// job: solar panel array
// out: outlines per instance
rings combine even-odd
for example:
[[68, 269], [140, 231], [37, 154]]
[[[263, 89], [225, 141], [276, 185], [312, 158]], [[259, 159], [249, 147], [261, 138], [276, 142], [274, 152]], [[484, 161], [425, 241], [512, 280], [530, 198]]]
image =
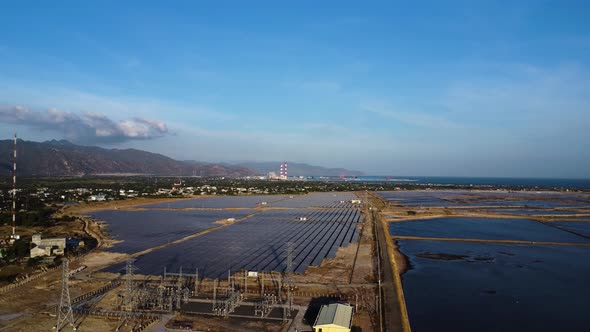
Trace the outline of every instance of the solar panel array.
[[301, 209], [279, 210], [268, 210], [255, 215], [252, 219], [261, 219], [269, 221], [299, 221], [303, 222], [305, 221], [309, 222], [313, 221], [320, 222], [334, 222], [357, 223], [361, 222], [361, 213], [359, 209], [346, 208], [344, 209]]
[[355, 195], [351, 193], [314, 193], [306, 195], [288, 196], [284, 199], [268, 204], [268, 206], [273, 207], [298, 208], [314, 207], [337, 208], [350, 207], [350, 201], [357, 199]]
[[[181, 268], [193, 270], [199, 268], [199, 273], [206, 277], [215, 278], [225, 275], [228, 270], [283, 271], [286, 266], [286, 247], [288, 242], [293, 242], [293, 267], [295, 272], [304, 272], [309, 265], [319, 265], [324, 258], [334, 257], [338, 248], [359, 240], [359, 230], [357, 226], [361, 219], [360, 212], [355, 209], [339, 209], [333, 211], [329, 210], [315, 211], [304, 210], [310, 221], [302, 221], [292, 218], [302, 214], [291, 211], [287, 214], [282, 211], [267, 211], [245, 220], [216, 231], [147, 254], [138, 258], [135, 264], [142, 274], [161, 274], [165, 265], [168, 271], [175, 271]], [[119, 264], [108, 270], [116, 273], [125, 266]]]
[[[362, 220], [361, 211], [349, 203], [341, 203], [357, 198], [353, 194], [329, 193], [300, 196], [284, 197], [282, 206], [286, 209], [258, 210], [256, 214], [246, 219], [206, 234], [139, 256], [135, 263], [139, 269], [138, 273], [153, 275], [160, 275], [165, 267], [169, 271], [176, 271], [181, 268], [192, 270], [197, 268], [203, 277], [216, 278], [226, 275], [228, 270], [283, 271], [286, 267], [286, 251], [287, 243], [293, 243], [293, 267], [295, 272], [303, 273], [308, 266], [319, 265], [323, 259], [334, 257], [339, 247], [358, 241], [360, 228], [359, 224]], [[125, 212], [117, 217], [110, 224], [114, 234], [122, 231], [126, 241], [121, 244], [145, 240], [146, 234], [131, 235], [127, 230], [131, 227], [139, 227], [131, 221], [120, 221], [125, 218], [136, 220], [134, 213], [155, 214], [167, 222], [191, 213], [213, 214], [218, 219], [236, 217], [236, 213], [249, 213], [253, 210], [194, 210], [188, 211], [146, 210], [144, 211], [109, 211], [96, 216], [104, 218], [113, 216], [112, 212]], [[169, 225], [168, 230], [155, 231], [157, 241], [150, 240], [146, 247], [152, 247], [156, 242], [161, 243], [169, 233], [176, 234], [184, 227], [181, 221]], [[248, 196], [243, 197], [230, 197], [226, 207], [244, 206], [252, 203]], [[117, 273], [125, 267], [122, 263], [105, 269]], [[215, 224], [204, 222], [203, 227], [210, 227]], [[115, 246], [114, 250], [123, 250], [130, 252], [125, 248]], [[246, 202], [236, 202], [235, 199], [246, 199]], [[113, 226], [120, 223], [134, 226]], [[131, 249], [138, 250], [137, 244]], [[198, 226], [194, 223], [193, 230]]]
[[111, 252], [134, 253], [170, 242], [218, 225], [213, 222], [221, 219], [234, 218], [242, 218], [254, 212], [253, 210], [237, 210], [233, 211], [215, 210], [171, 211], [154, 210], [140, 211], [109, 210], [90, 213], [91, 218], [103, 221], [108, 225], [108, 231], [114, 240], [123, 240], [112, 247], [105, 250]]
[[139, 206], [140, 208], [157, 209], [163, 209], [202, 208], [226, 208], [230, 207], [235, 208], [253, 208], [259, 205], [263, 202], [272, 202], [284, 199], [286, 196], [278, 195], [255, 195], [249, 196], [220, 196], [178, 200], [171, 200], [167, 202], [164, 202]]

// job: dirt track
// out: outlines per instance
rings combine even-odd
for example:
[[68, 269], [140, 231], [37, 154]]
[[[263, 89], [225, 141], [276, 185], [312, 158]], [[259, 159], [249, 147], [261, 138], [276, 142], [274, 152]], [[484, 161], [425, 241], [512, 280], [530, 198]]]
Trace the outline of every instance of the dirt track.
[[381, 199], [371, 194], [367, 199], [371, 204], [372, 208], [370, 221], [374, 223], [377, 241], [379, 246], [377, 254], [381, 262], [381, 287], [383, 322], [383, 331], [399, 331], [410, 332], [411, 330], [401, 284], [401, 274], [396, 261], [400, 256], [396, 256], [394, 252], [394, 247], [386, 227], [386, 223], [381, 216], [380, 208], [386, 206]]

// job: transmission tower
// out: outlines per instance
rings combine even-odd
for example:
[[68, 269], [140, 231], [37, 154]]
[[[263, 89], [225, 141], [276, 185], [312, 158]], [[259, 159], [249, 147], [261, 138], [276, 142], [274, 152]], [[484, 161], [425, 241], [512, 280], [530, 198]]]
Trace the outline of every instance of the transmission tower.
[[286, 255], [286, 268], [283, 276], [284, 278], [283, 283], [287, 288], [287, 302], [283, 310], [283, 319], [287, 320], [291, 315], [293, 304], [292, 292], [294, 291], [295, 285], [293, 278], [292, 280], [293, 266], [293, 256], [294, 246], [293, 242], [287, 242]]
[[136, 290], [134, 277], [134, 273], [137, 269], [134, 264], [135, 259], [129, 259], [126, 261], [125, 276], [125, 286], [124, 305], [126, 310], [131, 311], [135, 310], [135, 298], [137, 294]]
[[293, 255], [294, 255], [293, 251], [295, 246], [293, 242], [287, 242], [287, 267], [285, 270], [285, 279], [284, 283], [287, 287], [287, 304], [284, 308], [283, 316], [287, 317], [291, 317], [291, 313], [293, 310], [293, 292], [295, 289], [295, 282], [293, 279]]
[[76, 328], [74, 323], [73, 312], [70, 296], [68, 283], [69, 279], [69, 261], [66, 257], [62, 263], [62, 289], [60, 302], [57, 313], [57, 322], [55, 327], [56, 331], [60, 331], [62, 327], [64, 327], [69, 323], [72, 327], [75, 332]]
[[135, 259], [131, 258], [126, 261], [125, 274], [125, 287], [123, 296], [123, 300], [121, 308], [121, 314], [118, 321], [115, 331], [119, 331], [125, 325], [133, 318], [134, 311], [137, 305], [137, 296], [138, 296], [135, 282], [134, 277], [134, 273], [137, 269], [134, 264]]

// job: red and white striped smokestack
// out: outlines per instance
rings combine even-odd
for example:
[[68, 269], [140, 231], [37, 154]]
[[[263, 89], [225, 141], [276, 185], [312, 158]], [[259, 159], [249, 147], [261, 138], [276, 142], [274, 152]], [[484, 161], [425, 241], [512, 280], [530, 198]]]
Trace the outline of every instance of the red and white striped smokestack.
[[282, 177], [284, 173], [283, 168], [283, 163], [281, 162], [280, 166], [280, 170], [279, 175]]
[[285, 160], [284, 167], [284, 173], [285, 177], [288, 177], [288, 164]]

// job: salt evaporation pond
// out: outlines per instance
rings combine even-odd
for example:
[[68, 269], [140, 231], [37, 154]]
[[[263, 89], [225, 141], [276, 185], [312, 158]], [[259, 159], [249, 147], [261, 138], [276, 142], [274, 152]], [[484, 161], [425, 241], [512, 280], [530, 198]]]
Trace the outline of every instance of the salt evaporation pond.
[[557, 242], [590, 243], [590, 240], [543, 224], [533, 220], [516, 218], [481, 218], [459, 217], [442, 217], [444, 218], [421, 219], [399, 222], [394, 222], [390, 223], [390, 233], [394, 236], [413, 236], [447, 238], [469, 238], [493, 240], [514, 240], [548, 242]]
[[569, 222], [553, 222], [549, 224], [551, 225], [555, 225], [574, 232], [590, 237], [590, 222], [580, 221], [571, 221]]
[[536, 209], [532, 210], [522, 209], [489, 209], [488, 212], [499, 214], [516, 215], [569, 215], [581, 213], [576, 211], [556, 210]]
[[544, 192], [537, 193], [531, 192], [526, 193], [485, 191], [472, 191], [458, 190], [454, 191], [434, 190], [418, 190], [414, 191], [406, 191], [378, 192], [376, 193], [393, 204], [397, 204], [412, 207], [446, 207], [469, 206], [473, 207], [480, 206], [500, 206], [542, 208], [577, 207], [590, 204], [587, 196]]
[[108, 225], [107, 231], [114, 240], [123, 240], [123, 242], [116, 243], [113, 247], [106, 249], [106, 251], [126, 253], [134, 253], [170, 242], [209, 228], [217, 226], [214, 222], [222, 219], [233, 218], [242, 218], [252, 213], [254, 210], [235, 210], [231, 211], [221, 210], [168, 211], [153, 210], [126, 211], [122, 210], [107, 210], [89, 213], [92, 218], [103, 221]]
[[377, 192], [377, 194], [394, 204], [416, 207], [419, 206], [429, 207], [440, 206], [458, 206], [464, 204], [447, 201], [442, 198], [451, 195], [451, 192], [445, 191], [405, 191], [401, 192]]
[[[403, 285], [411, 326], [414, 332], [451, 330], [460, 332], [465, 331], [586, 331], [590, 325], [590, 317], [587, 304], [590, 297], [590, 284], [587, 279], [590, 274], [590, 247], [523, 245], [507, 245], [503, 244], [402, 240], [398, 242], [402, 252], [408, 256], [412, 269], [403, 275]], [[447, 259], [433, 259], [432, 254], [444, 254]]]

